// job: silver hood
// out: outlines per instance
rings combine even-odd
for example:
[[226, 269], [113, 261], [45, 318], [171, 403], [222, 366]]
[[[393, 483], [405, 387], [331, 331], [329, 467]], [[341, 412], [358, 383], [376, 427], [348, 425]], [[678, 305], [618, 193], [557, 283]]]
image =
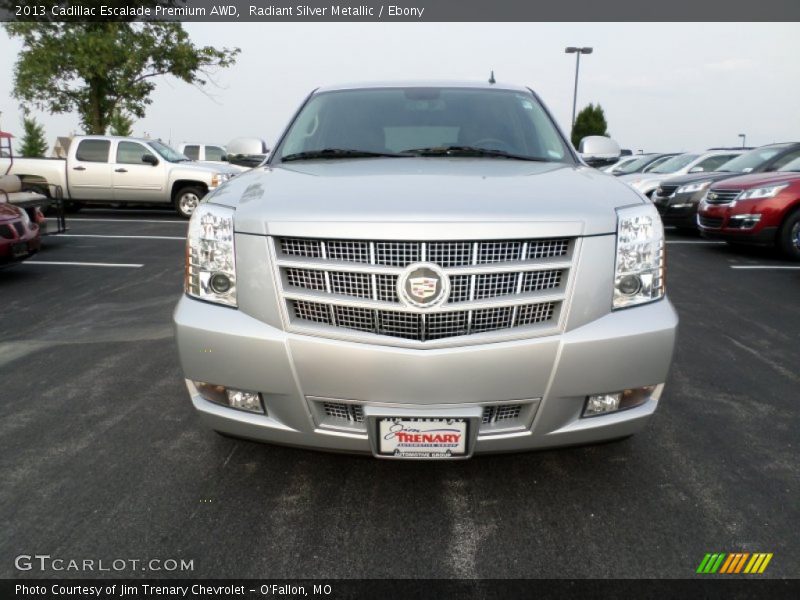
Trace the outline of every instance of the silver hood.
[[450, 230], [455, 237], [460, 228], [443, 227], [444, 224], [462, 224], [472, 233], [494, 223], [504, 223], [501, 236], [533, 235], [593, 235], [614, 233], [617, 229], [615, 208], [644, 202], [641, 197], [618, 179], [588, 167], [497, 159], [449, 158], [435, 157], [304, 161], [257, 168], [242, 174], [207, 196], [204, 201], [236, 208], [235, 228], [237, 232], [266, 235], [321, 235], [368, 236], [371, 229], [393, 226], [398, 238], [436, 236], [439, 231]]

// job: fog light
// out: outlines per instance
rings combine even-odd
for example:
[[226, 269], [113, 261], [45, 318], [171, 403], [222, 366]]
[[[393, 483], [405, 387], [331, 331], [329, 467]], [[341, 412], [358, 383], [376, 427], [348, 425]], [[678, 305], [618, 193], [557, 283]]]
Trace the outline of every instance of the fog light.
[[650, 399], [656, 389], [656, 385], [650, 385], [637, 388], [627, 389], [620, 392], [592, 395], [588, 396], [586, 402], [582, 417], [591, 417], [636, 407], [644, 403]]
[[582, 416], [592, 416], [612, 412], [619, 410], [622, 393], [616, 393], [614, 394], [606, 394], [592, 395], [587, 398], [586, 406]]
[[203, 382], [192, 382], [200, 395], [205, 399], [212, 402], [233, 408], [250, 412], [266, 414], [265, 410], [262, 403], [260, 393], [227, 388], [224, 386], [216, 385]]
[[254, 412], [263, 413], [261, 402], [260, 394], [256, 392], [251, 392], [229, 389], [227, 391], [228, 404], [233, 408]]

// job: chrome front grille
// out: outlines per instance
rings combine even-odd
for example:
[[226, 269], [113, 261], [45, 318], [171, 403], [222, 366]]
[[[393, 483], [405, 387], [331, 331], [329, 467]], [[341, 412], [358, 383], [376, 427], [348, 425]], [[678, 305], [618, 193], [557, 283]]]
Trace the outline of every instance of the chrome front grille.
[[674, 184], [676, 185], [670, 184], [661, 184], [657, 190], [657, 195], [663, 197], [668, 197], [674, 194], [680, 185]]
[[[290, 324], [303, 329], [314, 328], [317, 333], [334, 335], [334, 329], [369, 333], [421, 343], [469, 335], [534, 327], [531, 333], [550, 331], [558, 327], [561, 307], [566, 295], [575, 241], [569, 238], [469, 241], [386, 241], [290, 238], [272, 237], [281, 290]], [[450, 282], [450, 295], [440, 304], [431, 308], [418, 308], [404, 303], [398, 295], [398, 281], [407, 267], [416, 263], [433, 263], [442, 269]]]
[[426, 314], [385, 310], [376, 310], [359, 307], [332, 305], [302, 300], [289, 300], [293, 314], [298, 319], [361, 331], [373, 332], [382, 335], [420, 341], [440, 339], [541, 323], [552, 320], [557, 303], [550, 302], [464, 311], [433, 312]]
[[[423, 260], [435, 263], [445, 268], [463, 266], [567, 256], [570, 238], [541, 239], [525, 241], [439, 242], [378, 241], [344, 240], [326, 240], [302, 238], [280, 238], [279, 248], [283, 255], [311, 258], [324, 258], [328, 260], [401, 267]], [[374, 260], [371, 259], [371, 247], [374, 247]]]
[[737, 198], [741, 192], [741, 190], [712, 190], [707, 193], [705, 200], [709, 204], [729, 204]]

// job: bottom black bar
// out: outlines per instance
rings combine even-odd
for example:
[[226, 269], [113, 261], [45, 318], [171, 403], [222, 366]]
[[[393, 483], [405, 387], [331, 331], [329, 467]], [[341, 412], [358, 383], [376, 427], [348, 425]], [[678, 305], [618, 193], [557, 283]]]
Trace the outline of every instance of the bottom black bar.
[[631, 598], [635, 599], [693, 597], [729, 599], [760, 598], [800, 598], [800, 580], [773, 580], [744, 577], [699, 576], [695, 579], [650, 580], [627, 580], [549, 579], [516, 580], [388, 579], [383, 580], [363, 579], [266, 580], [142, 579], [0, 579], [0, 595], [1, 599], [108, 600], [114, 598], [134, 600], [147, 599], [235, 599], [252, 600], [268, 598], [295, 599], [339, 599], [362, 598], [386, 600], [406, 600], [419, 598], [508, 600], [518, 598], [573, 598], [604, 599]]

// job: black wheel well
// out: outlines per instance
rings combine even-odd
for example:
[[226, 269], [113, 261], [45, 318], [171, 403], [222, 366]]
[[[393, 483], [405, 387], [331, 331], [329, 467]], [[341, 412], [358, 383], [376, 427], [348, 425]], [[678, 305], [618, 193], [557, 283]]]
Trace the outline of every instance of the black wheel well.
[[180, 190], [189, 187], [197, 187], [201, 189], [206, 193], [208, 192], [208, 186], [204, 183], [198, 181], [190, 180], [178, 180], [173, 183], [171, 194], [171, 198], [174, 200]]

